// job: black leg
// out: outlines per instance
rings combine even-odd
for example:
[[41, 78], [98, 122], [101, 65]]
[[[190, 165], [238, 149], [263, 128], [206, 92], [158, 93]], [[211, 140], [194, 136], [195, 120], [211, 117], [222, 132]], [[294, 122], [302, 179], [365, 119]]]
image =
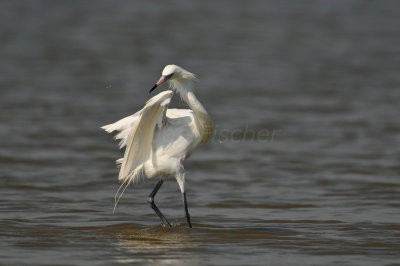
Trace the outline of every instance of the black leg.
[[151, 207], [159, 217], [162, 221], [170, 227], [172, 227], [170, 223], [168, 221], [155, 204], [154, 202], [154, 198], [156, 194], [162, 185], [164, 181], [162, 180], [164, 179], [160, 179], [156, 186], [150, 194], [148, 198], [148, 202], [150, 203]]
[[186, 195], [186, 192], [183, 192], [182, 194], [184, 206], [185, 212], [185, 214], [189, 228], [193, 228], [192, 227], [190, 220], [190, 216], [188, 210]]

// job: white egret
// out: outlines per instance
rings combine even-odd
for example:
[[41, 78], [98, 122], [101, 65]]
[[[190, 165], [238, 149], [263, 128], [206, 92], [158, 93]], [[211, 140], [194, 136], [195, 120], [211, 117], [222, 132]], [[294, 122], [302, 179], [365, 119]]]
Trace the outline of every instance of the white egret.
[[[191, 73], [176, 65], [167, 65], [162, 72], [162, 76], [152, 88], [149, 93], [162, 84], [168, 82], [172, 90], [166, 90], [151, 98], [141, 110], [114, 123], [101, 127], [108, 132], [119, 131], [115, 138], [120, 140], [120, 149], [126, 146], [124, 157], [116, 161], [120, 166], [119, 179], [122, 183], [116, 195], [115, 207], [129, 183], [136, 184], [144, 176], [151, 178], [161, 177], [156, 186], [150, 194], [148, 200], [152, 208], [164, 223], [171, 227], [171, 225], [155, 204], [154, 198], [168, 175], [175, 175], [182, 195], [186, 219], [189, 227], [192, 227], [188, 210], [185, 189], [185, 173], [183, 163], [201, 143], [207, 142], [212, 135], [213, 124], [206, 110], [196, 97], [193, 91], [197, 78]], [[174, 92], [178, 92], [183, 100], [187, 103], [190, 109], [167, 109]]]

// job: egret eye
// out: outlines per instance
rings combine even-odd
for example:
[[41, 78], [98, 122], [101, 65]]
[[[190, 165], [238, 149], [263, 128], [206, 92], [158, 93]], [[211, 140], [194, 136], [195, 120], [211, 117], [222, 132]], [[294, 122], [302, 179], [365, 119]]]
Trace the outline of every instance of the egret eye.
[[173, 75], [175, 73], [171, 73], [171, 74], [165, 76], [166, 79], [170, 79]]

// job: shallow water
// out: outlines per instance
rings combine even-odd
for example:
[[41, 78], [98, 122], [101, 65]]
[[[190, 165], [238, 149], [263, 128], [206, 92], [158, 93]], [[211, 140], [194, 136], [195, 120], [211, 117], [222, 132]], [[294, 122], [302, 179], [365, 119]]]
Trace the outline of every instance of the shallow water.
[[[398, 123], [400, 88], [400, 4], [396, 1], [174, 1], [170, 2], [98, 1], [5, 1], [0, 4], [0, 56], [0, 138], [0, 265], [111, 265], [115, 264], [194, 265], [394, 265], [400, 264], [400, 127]], [[98, 129], [103, 125], [115, 121], [140, 109], [149, 97], [147, 92], [158, 78], [163, 65], [176, 63], [197, 74], [200, 80], [197, 93], [215, 122], [215, 135], [209, 143], [200, 147], [185, 164], [189, 207], [194, 228], [187, 230], [178, 186], [172, 177], [165, 183], [155, 199], [159, 207], [173, 224], [173, 228], [164, 228], [145, 200], [156, 180], [147, 180], [137, 188], [129, 187], [113, 214], [114, 195], [118, 187], [117, 176], [114, 160], [122, 155], [112, 137]], [[173, 105], [184, 107], [177, 96]]]

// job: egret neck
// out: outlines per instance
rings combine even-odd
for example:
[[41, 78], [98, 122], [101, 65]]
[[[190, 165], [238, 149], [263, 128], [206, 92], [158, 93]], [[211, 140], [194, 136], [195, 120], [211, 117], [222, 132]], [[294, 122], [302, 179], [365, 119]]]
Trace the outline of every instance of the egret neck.
[[180, 95], [183, 101], [187, 103], [190, 108], [194, 112], [196, 119], [196, 124], [198, 128], [201, 139], [201, 143], [205, 143], [211, 138], [213, 129], [212, 121], [207, 112], [203, 106], [197, 98], [193, 92], [194, 82], [193, 80], [183, 79], [177, 80], [171, 80], [170, 83], [172, 87], [176, 89], [176, 90]]

